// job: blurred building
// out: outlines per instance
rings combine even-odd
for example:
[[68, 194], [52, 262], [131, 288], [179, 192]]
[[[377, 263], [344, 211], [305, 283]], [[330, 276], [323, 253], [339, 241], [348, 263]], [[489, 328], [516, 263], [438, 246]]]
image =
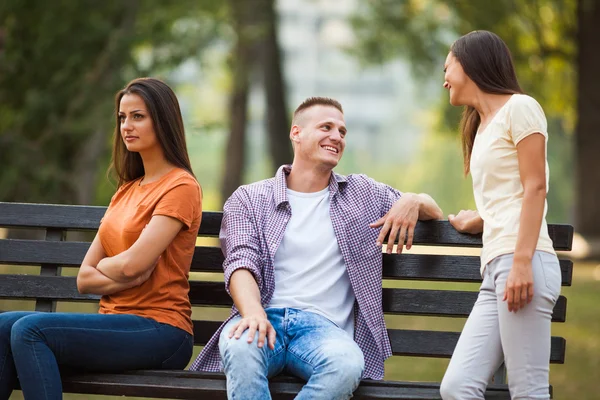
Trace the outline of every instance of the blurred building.
[[[312, 96], [326, 96], [335, 98], [343, 104], [348, 129], [347, 148], [344, 171], [362, 166], [364, 161], [374, 160], [401, 164], [408, 161], [418, 145], [420, 134], [424, 128], [422, 109], [427, 108], [425, 102], [437, 98], [438, 91], [424, 88], [424, 84], [414, 82], [407, 62], [398, 60], [383, 66], [364, 66], [350, 51], [356, 39], [350, 22], [350, 17], [358, 11], [359, 0], [278, 0], [277, 7], [279, 18], [279, 39], [283, 57], [284, 74], [288, 91], [288, 107], [293, 109], [306, 98]], [[253, 116], [258, 117], [252, 127], [251, 135], [260, 135], [265, 131], [261, 121], [264, 110], [263, 92], [257, 87], [253, 95]]]
[[[277, 9], [279, 20], [279, 41], [283, 57], [283, 72], [286, 84], [287, 105], [290, 112], [308, 96], [328, 96], [339, 100], [343, 104], [348, 132], [346, 151], [338, 171], [342, 173], [359, 172], [368, 173], [380, 178], [374, 171], [383, 168], [392, 173], [402, 173], [402, 167], [411, 162], [418, 152], [423, 133], [428, 127], [428, 111], [433, 108], [431, 102], [438, 102], [443, 78], [440, 68], [439, 82], [433, 78], [433, 83], [416, 82], [410, 72], [410, 65], [406, 60], [398, 59], [381, 66], [363, 64], [350, 50], [356, 45], [350, 18], [358, 12], [363, 0], [277, 0]], [[228, 45], [223, 43], [204, 50], [202, 61], [190, 60], [173, 72], [173, 79], [180, 84], [177, 89], [188, 131], [193, 133], [190, 142], [194, 156], [193, 163], [217, 185], [221, 172], [220, 168], [214, 171], [210, 165], [217, 163], [223, 150], [227, 132], [222, 124], [227, 119], [227, 72], [222, 68], [229, 53]], [[260, 74], [255, 71], [250, 91], [247, 139], [248, 152], [246, 164], [245, 182], [262, 179], [272, 174], [270, 159], [267, 154], [265, 116], [265, 98]], [[223, 134], [194, 136], [193, 132], [203, 133], [214, 131]], [[216, 157], [210, 162], [206, 162], [207, 157]]]

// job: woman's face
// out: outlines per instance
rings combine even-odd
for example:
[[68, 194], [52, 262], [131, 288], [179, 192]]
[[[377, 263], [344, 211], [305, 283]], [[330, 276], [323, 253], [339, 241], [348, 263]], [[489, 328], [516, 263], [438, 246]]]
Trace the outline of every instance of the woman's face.
[[449, 90], [449, 100], [451, 105], [456, 106], [465, 105], [469, 103], [468, 100], [473, 84], [472, 80], [468, 77], [459, 61], [451, 51], [447, 57], [444, 66], [444, 82], [443, 87]]
[[152, 149], [159, 145], [154, 128], [152, 119], [144, 101], [139, 95], [130, 93], [123, 96], [120, 102], [119, 111], [119, 120], [121, 137], [128, 151], [133, 152], [141, 152]]

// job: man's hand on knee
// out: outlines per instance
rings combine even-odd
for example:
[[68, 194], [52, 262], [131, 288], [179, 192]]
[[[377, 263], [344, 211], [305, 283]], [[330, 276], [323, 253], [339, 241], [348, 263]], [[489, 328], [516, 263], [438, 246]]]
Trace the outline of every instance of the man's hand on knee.
[[276, 332], [272, 325], [267, 318], [266, 314], [264, 312], [261, 314], [256, 314], [245, 316], [237, 323], [232, 327], [229, 333], [229, 338], [235, 337], [235, 339], [239, 339], [246, 330], [248, 330], [247, 339], [247, 343], [252, 343], [257, 330], [258, 330], [258, 347], [262, 349], [266, 338], [268, 341], [268, 345], [271, 350], [274, 350], [274, 346], [276, 338]]

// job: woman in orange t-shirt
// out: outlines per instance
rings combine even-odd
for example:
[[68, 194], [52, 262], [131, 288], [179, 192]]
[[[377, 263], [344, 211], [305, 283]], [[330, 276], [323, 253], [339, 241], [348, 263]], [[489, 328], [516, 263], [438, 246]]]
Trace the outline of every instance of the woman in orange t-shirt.
[[187, 152], [182, 117], [176, 96], [164, 82], [150, 78], [132, 80], [116, 97], [117, 120], [112, 165], [118, 178], [118, 189], [112, 199], [98, 231], [83, 261], [77, 279], [79, 292], [102, 295], [99, 314], [12, 312], [0, 314], [0, 398], [8, 398], [18, 379], [26, 399], [62, 399], [62, 389], [59, 366], [90, 371], [115, 372], [138, 369], [184, 369], [189, 361], [193, 348], [193, 332], [188, 277], [201, 217], [201, 189], [192, 172]]

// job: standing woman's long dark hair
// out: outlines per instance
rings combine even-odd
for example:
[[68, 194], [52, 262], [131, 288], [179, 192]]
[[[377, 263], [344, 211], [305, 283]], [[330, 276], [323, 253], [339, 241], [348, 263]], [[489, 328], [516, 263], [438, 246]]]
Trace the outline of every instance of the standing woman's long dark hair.
[[118, 112], [122, 97], [127, 94], [135, 94], [141, 97], [145, 103], [150, 114], [157, 139], [163, 150], [166, 160], [175, 166], [186, 170], [194, 176], [188, 155], [183, 121], [178, 100], [171, 88], [163, 82], [154, 78], [139, 78], [132, 81], [123, 89], [118, 92], [115, 99], [116, 109], [116, 126], [114, 136], [112, 159], [110, 170], [114, 170], [117, 176], [119, 187], [125, 183], [141, 177], [145, 174], [142, 159], [139, 153], [128, 151], [121, 136]]
[[[482, 30], [471, 32], [461, 37], [453, 43], [450, 50], [459, 62], [468, 77], [484, 92], [494, 94], [523, 94], [517, 79], [510, 50], [500, 37], [492, 32]], [[470, 172], [470, 160], [474, 141], [481, 121], [478, 112], [471, 106], [465, 106], [460, 125], [462, 136], [462, 144], [465, 176]]]

